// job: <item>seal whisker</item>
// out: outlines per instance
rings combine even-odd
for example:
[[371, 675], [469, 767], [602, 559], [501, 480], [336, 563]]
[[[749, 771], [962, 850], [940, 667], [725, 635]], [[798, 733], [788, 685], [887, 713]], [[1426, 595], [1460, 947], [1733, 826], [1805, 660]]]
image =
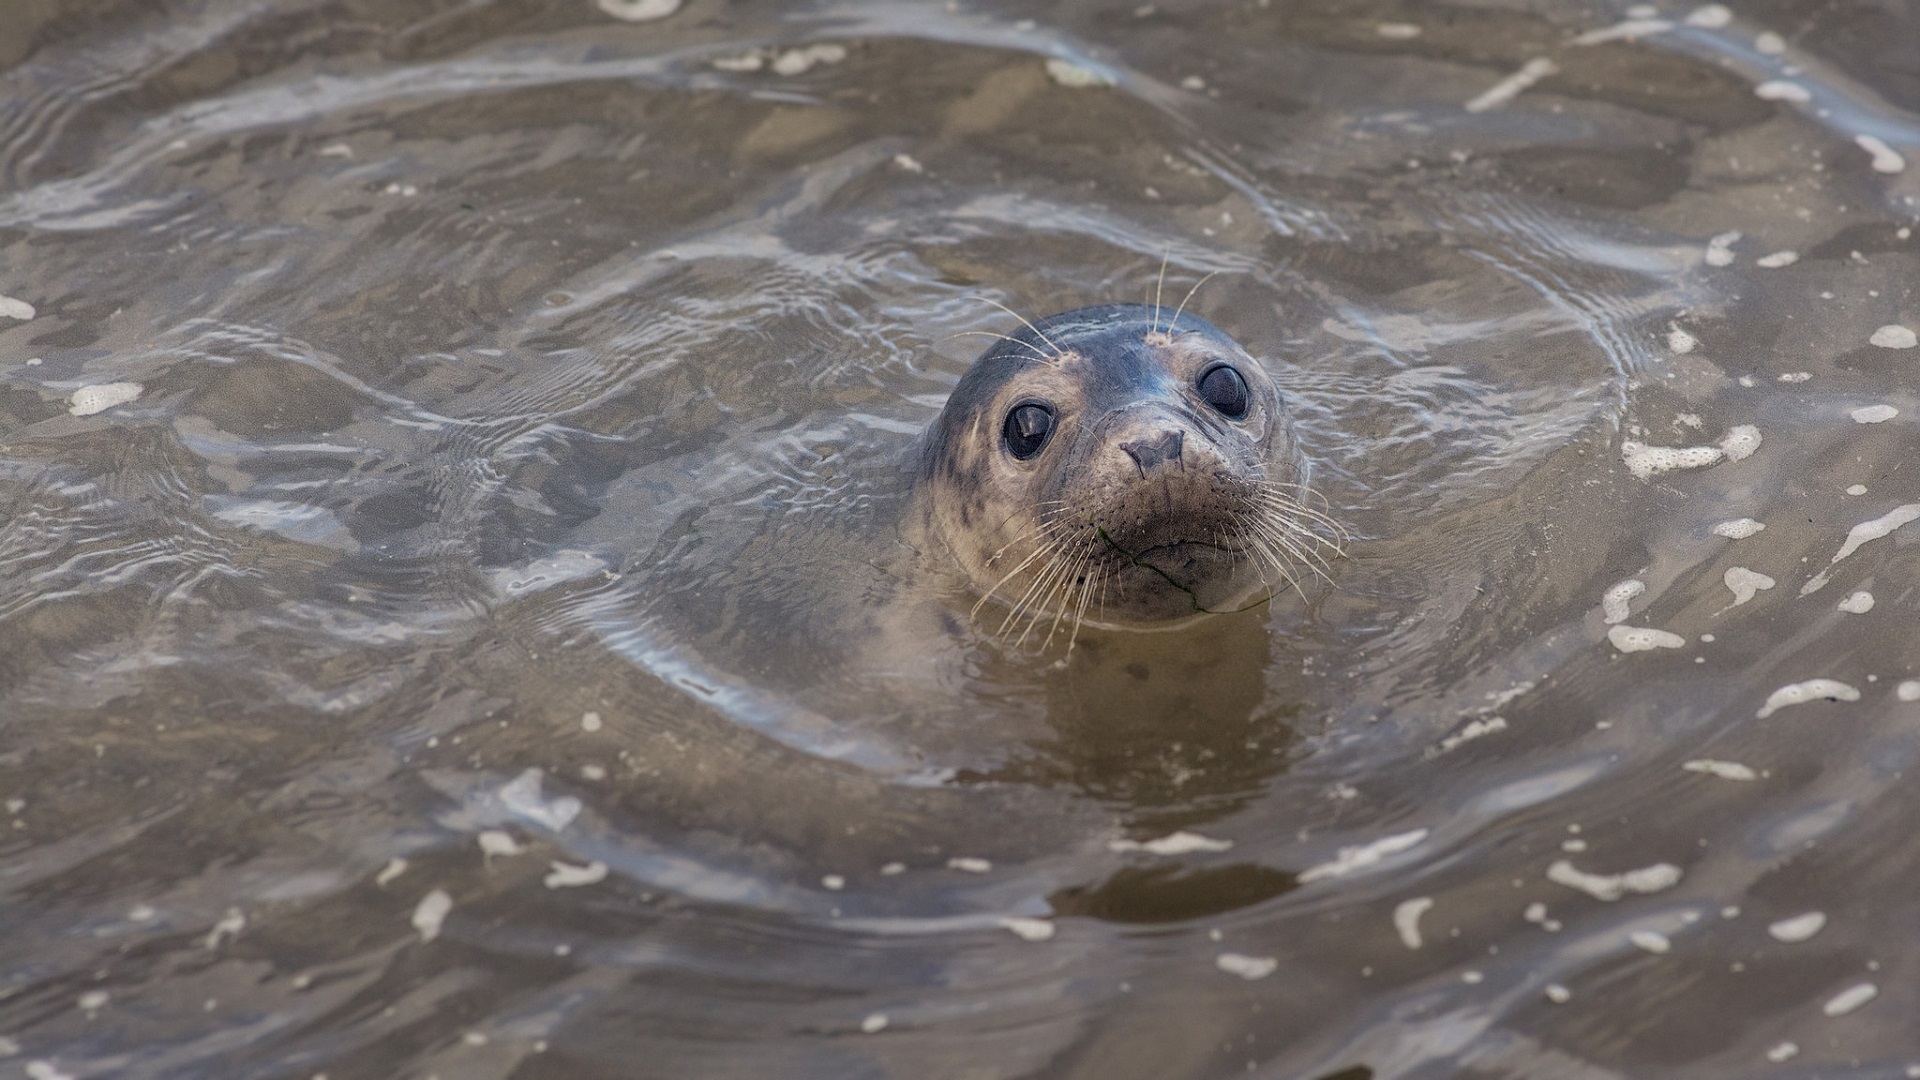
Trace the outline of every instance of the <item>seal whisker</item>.
[[1070, 571], [1059, 580], [1054, 591], [1056, 605], [1054, 619], [1047, 636], [1041, 647], [1045, 648], [1055, 637], [1061, 624], [1074, 607], [1076, 595], [1082, 592], [1085, 584], [1084, 573], [1088, 568], [1094, 555], [1092, 549], [1083, 546], [1076, 552]]
[[[1324, 566], [1326, 560], [1319, 554], [1318, 547], [1325, 541], [1316, 535], [1299, 529], [1290, 523], [1269, 516], [1256, 519], [1255, 526], [1264, 535], [1298, 558]], [[1312, 547], [1306, 542], [1311, 541]]]
[[1106, 619], [1106, 601], [1107, 589], [1114, 575], [1114, 568], [1110, 566], [1103, 567], [1100, 588], [1099, 606], [1100, 616], [1103, 623]]
[[[1067, 656], [1070, 657], [1077, 642], [1078, 633], [1084, 623], [1085, 615], [1094, 591], [1092, 582], [1087, 582], [1082, 590], [1079, 603], [1067, 646]], [[1100, 576], [1102, 597], [1104, 595], [1104, 581], [1107, 571], [1105, 567], [1100, 567], [1097, 571]]]
[[1323, 526], [1333, 537], [1324, 537], [1303, 529], [1321, 543], [1329, 543], [1337, 549], [1348, 536], [1346, 528], [1339, 522], [1330, 516], [1305, 505], [1295, 498], [1283, 492], [1262, 489], [1256, 493], [1256, 500], [1266, 516], [1284, 518], [1292, 526], [1299, 530], [1298, 519], [1305, 519]]
[[1330, 506], [1326, 498], [1318, 492], [1301, 484], [1278, 482], [1263, 477], [1248, 482], [1266, 497], [1283, 501], [1289, 508], [1319, 520], [1345, 537], [1346, 529], [1342, 524], [1326, 513], [1307, 504], [1306, 499], [1310, 498], [1325, 506]]
[[[1260, 535], [1270, 551], [1285, 551], [1298, 559], [1317, 575], [1331, 585], [1332, 581], [1324, 568], [1324, 560], [1315, 552], [1304, 550], [1290, 537], [1266, 527], [1261, 522]], [[1285, 564], [1282, 574], [1297, 586], [1297, 580], [1292, 573], [1293, 566], [1284, 559], [1279, 560]]]
[[956, 332], [937, 339], [941, 342], [964, 336], [984, 336], [1008, 342], [1027, 350], [1034, 358], [1041, 362], [1053, 362], [1055, 356], [1044, 353], [1030, 343], [1010, 336], [990, 331], [978, 330]]
[[[1066, 567], [1065, 573], [1056, 576], [1043, 598], [1043, 603], [1036, 605], [1028, 629], [1030, 633], [1051, 609], [1054, 615], [1049, 631], [1039, 647], [1043, 652], [1056, 636], [1063, 620], [1073, 606], [1073, 596], [1082, 583], [1081, 574], [1094, 555], [1094, 550], [1085, 544], [1081, 546], [1060, 564]], [[1023, 634], [1020, 642], [1024, 643], [1027, 634]]]
[[1054, 350], [1054, 355], [1049, 359], [1057, 359], [1066, 352], [1034, 324], [1009, 307], [985, 296], [976, 296], [975, 298], [990, 304], [1013, 316], [1025, 325]]
[[1054, 617], [1048, 633], [1039, 648], [1044, 651], [1056, 636], [1062, 622], [1072, 604], [1072, 598], [1080, 571], [1088, 559], [1088, 554], [1083, 551], [1077, 554], [1068, 573], [1060, 579], [1053, 592], [1058, 597]]
[[1170, 258], [1170, 246], [1163, 250], [1163, 257], [1157, 278], [1153, 304], [1153, 314], [1149, 334], [1155, 334], [1159, 333], [1158, 320], [1161, 309], [1161, 301], [1166, 269]]
[[1021, 540], [1038, 537], [1040, 543], [1026, 558], [1003, 577], [976, 604], [970, 613], [970, 619], [977, 616], [979, 609], [999, 588], [1034, 562], [1064, 547], [1066, 538], [1062, 531], [1063, 522], [1057, 521], [1046, 522], [1022, 535]]
[[1270, 526], [1298, 539], [1304, 547], [1318, 558], [1321, 549], [1327, 549], [1336, 557], [1345, 553], [1339, 539], [1329, 537], [1282, 512], [1270, 512], [1265, 516]]
[[[1285, 584], [1298, 589], [1298, 582], [1294, 575], [1291, 563], [1282, 555], [1264, 538], [1249, 535], [1248, 541], [1252, 550], [1266, 562], [1270, 571], [1281, 579]], [[1271, 591], [1278, 593], [1277, 589]]]
[[1169, 324], [1168, 332], [1171, 332], [1177, 324], [1179, 318], [1188, 302], [1192, 299], [1197, 290], [1220, 271], [1210, 271], [1195, 282], [1181, 302]]
[[[1042, 550], [1048, 554], [1048, 561], [1010, 612], [997, 634], [1003, 637], [1020, 618], [1033, 610], [1036, 600], [1043, 600], [1052, 590], [1054, 581], [1059, 575], [1066, 564], [1066, 560], [1053, 557], [1065, 548], [1057, 538], [1049, 537], [1043, 544]], [[1034, 613], [1020, 639], [1022, 643], [1045, 612]]]
[[1001, 586], [1023, 571], [1049, 549], [1044, 544], [1037, 548], [982, 595], [970, 611], [969, 621], [976, 619], [980, 610], [995, 594]]
[[1046, 512], [1041, 515], [1041, 520], [1033, 527], [1021, 533], [993, 553], [985, 562], [990, 565], [998, 561], [1008, 548], [1027, 541], [1045, 531], [1062, 527], [1065, 523], [1059, 515], [1065, 512], [1064, 503], [1060, 510]]

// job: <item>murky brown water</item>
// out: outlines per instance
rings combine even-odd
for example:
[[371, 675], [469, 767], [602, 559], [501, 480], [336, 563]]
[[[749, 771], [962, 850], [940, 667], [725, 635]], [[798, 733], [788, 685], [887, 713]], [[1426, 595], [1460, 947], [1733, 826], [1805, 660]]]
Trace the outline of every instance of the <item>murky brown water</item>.
[[[1774, 3], [1634, 10], [1597, 4], [689, 4], [660, 21], [623, 22], [587, 1], [19, 3], [0, 42], [0, 990], [0, 1076], [57, 1077], [1565, 1077], [1906, 1076], [1920, 1068], [1920, 793], [1920, 379], [1920, 15], [1901, 5]], [[1165, 258], [1169, 291], [1217, 271], [1192, 304], [1266, 360], [1289, 391], [1319, 490], [1358, 536], [1328, 585], [1175, 633], [1083, 632], [1074, 651], [1006, 652], [895, 530], [914, 440], [1001, 314], [1147, 298]]]

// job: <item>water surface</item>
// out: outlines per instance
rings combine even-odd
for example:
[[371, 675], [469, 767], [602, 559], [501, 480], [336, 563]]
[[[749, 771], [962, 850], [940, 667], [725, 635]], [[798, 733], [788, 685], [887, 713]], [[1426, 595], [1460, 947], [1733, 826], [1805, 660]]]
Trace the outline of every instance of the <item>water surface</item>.
[[[0, 1074], [36, 1077], [1357, 1077], [1900, 1076], [1920, 1064], [1915, 756], [1920, 754], [1919, 324], [1920, 22], [1897, 6], [1277, 3], [784, 5], [693, 0], [662, 20], [622, 21], [590, 2], [29, 5], [0, 49], [0, 897]], [[1285, 386], [1319, 494], [1355, 535], [1342, 561], [1264, 608], [1164, 634], [1084, 630], [1073, 644], [1011, 650], [898, 527], [915, 440], [988, 333], [1068, 306], [1188, 294], [1194, 309], [1241, 340]]]

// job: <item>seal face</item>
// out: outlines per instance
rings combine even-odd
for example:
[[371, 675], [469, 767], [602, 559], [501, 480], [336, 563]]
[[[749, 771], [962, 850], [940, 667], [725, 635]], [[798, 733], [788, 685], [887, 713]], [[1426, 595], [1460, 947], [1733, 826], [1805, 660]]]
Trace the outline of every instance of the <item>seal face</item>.
[[1291, 580], [1297, 564], [1322, 561], [1321, 547], [1333, 548], [1338, 526], [1302, 503], [1301, 465], [1273, 379], [1239, 344], [1205, 319], [1141, 304], [1114, 304], [1077, 309], [1048, 317], [986, 350], [963, 376], [926, 437], [916, 488], [921, 525], [945, 543], [982, 598], [1008, 607], [998, 633], [1023, 642], [1040, 630], [1045, 641], [1065, 627], [1069, 641], [1081, 624], [1155, 624], [1243, 607]]

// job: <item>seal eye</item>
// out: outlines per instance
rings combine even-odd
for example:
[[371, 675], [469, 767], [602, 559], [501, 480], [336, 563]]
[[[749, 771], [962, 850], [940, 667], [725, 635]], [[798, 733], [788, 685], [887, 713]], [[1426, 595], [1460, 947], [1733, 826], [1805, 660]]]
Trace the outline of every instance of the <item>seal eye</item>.
[[1244, 377], [1233, 367], [1222, 364], [1214, 366], [1203, 373], [1196, 383], [1200, 395], [1214, 408], [1229, 419], [1236, 420], [1244, 419], [1248, 414], [1250, 403], [1250, 392]]
[[1028, 402], [1017, 406], [1008, 414], [1003, 429], [1006, 445], [1015, 458], [1023, 461], [1035, 457], [1047, 443], [1054, 428], [1055, 420], [1052, 410], [1043, 404]]

